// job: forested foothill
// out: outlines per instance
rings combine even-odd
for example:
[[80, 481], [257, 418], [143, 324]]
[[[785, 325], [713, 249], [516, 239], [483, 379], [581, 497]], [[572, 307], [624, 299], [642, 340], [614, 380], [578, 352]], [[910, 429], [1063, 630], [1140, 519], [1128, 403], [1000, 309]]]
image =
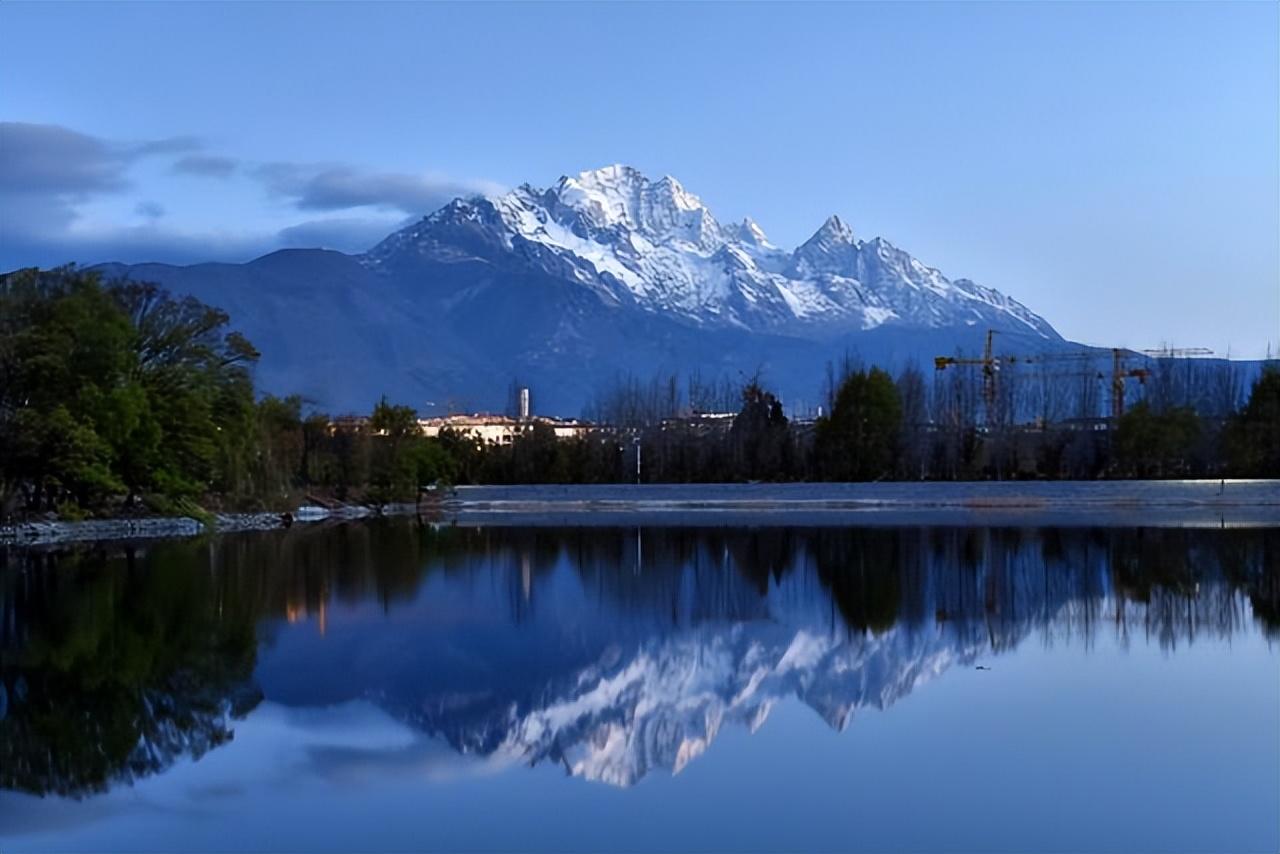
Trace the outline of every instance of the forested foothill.
[[484, 443], [458, 431], [425, 437], [413, 407], [382, 400], [367, 417], [335, 416], [313, 410], [302, 398], [259, 394], [252, 377], [259, 350], [233, 329], [226, 312], [146, 283], [101, 280], [95, 273], [68, 267], [45, 271], [29, 269], [0, 276], [0, 518], [177, 513], [197, 516], [229, 510], [286, 510], [314, 500], [372, 504], [415, 500], [425, 486], [471, 483], [557, 483], [1225, 477], [1280, 477], [1280, 368], [1270, 361], [1247, 389], [1233, 363], [1157, 359], [1137, 396], [1119, 418], [1107, 418], [1097, 377], [1008, 372], [988, 395], [976, 370], [929, 371], [909, 365], [894, 373], [850, 359], [825, 366], [827, 393], [822, 415], [790, 419], [764, 377], [708, 381], [696, 376], [622, 377], [600, 392], [584, 414], [597, 426], [572, 438], [559, 438], [548, 424], [531, 419], [508, 443]]

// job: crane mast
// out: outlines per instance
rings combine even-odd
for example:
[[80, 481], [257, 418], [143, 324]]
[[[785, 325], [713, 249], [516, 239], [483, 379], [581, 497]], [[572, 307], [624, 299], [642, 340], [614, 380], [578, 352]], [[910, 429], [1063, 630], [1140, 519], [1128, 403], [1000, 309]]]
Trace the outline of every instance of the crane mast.
[[[996, 355], [994, 351], [994, 330], [988, 329], [981, 357], [949, 356], [938, 356], [934, 359], [936, 372], [955, 366], [981, 366], [983, 381], [982, 396], [986, 405], [988, 422], [992, 421], [991, 416], [997, 396], [997, 382], [1001, 364], [1033, 364], [1065, 360], [1094, 361], [1105, 358], [1105, 350], [1086, 350], [1028, 355]], [[1120, 418], [1125, 413], [1127, 381], [1134, 378], [1143, 386], [1152, 373], [1147, 367], [1130, 367], [1127, 360], [1138, 353], [1118, 347], [1111, 348], [1110, 415], [1112, 420]], [[1156, 350], [1145, 350], [1141, 353], [1150, 358], [1174, 358], [1212, 355], [1212, 350], [1200, 347], [1182, 348], [1163, 347]]]
[[975, 365], [982, 367], [983, 385], [983, 399], [989, 413], [996, 400], [996, 376], [998, 369], [998, 361], [993, 352], [995, 330], [989, 329], [986, 334], [984, 350], [981, 358], [974, 358], [958, 356], [935, 356], [935, 371], [943, 371], [949, 366]]

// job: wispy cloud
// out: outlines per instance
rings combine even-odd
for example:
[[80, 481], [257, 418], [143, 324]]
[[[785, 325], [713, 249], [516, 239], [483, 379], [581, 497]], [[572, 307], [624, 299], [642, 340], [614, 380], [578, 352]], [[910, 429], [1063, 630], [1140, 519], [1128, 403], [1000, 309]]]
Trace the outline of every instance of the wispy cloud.
[[219, 178], [229, 177], [237, 171], [238, 163], [234, 158], [209, 154], [190, 154], [175, 161], [172, 167], [172, 172]]
[[169, 224], [163, 219], [149, 218], [142, 224], [72, 229], [41, 234], [18, 234], [0, 231], [0, 271], [26, 266], [50, 267], [70, 263], [85, 265], [117, 261], [127, 263], [155, 262], [177, 264], [211, 261], [243, 262], [280, 248], [275, 234], [232, 232], [187, 231]]
[[174, 154], [201, 150], [205, 147], [203, 142], [196, 136], [178, 136], [124, 144], [124, 149], [130, 156], [141, 157]]
[[271, 193], [287, 198], [300, 210], [319, 211], [334, 211], [365, 207], [399, 211], [411, 215], [423, 215], [436, 210], [455, 198], [499, 192], [502, 188], [487, 181], [460, 181], [433, 175], [366, 171], [350, 165], [340, 164], [313, 165], [276, 162], [264, 165], [255, 170], [255, 175]]
[[368, 250], [393, 231], [410, 223], [398, 217], [387, 218], [335, 217], [307, 221], [283, 229], [277, 233], [277, 241], [281, 247], [333, 249], [346, 252], [362, 252]]

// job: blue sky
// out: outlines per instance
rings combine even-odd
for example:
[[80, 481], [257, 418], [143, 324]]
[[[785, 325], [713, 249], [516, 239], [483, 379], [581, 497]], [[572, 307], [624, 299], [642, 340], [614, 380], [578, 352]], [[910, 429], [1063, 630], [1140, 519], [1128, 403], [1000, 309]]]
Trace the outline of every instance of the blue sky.
[[752, 215], [778, 245], [797, 245], [835, 212], [864, 237], [882, 235], [952, 277], [969, 277], [1021, 299], [1076, 341], [1142, 347], [1171, 343], [1259, 357], [1280, 333], [1280, 4], [1260, 2], [1161, 4], [488, 4], [0, 4], [0, 267], [108, 260], [244, 260], [282, 245], [326, 245], [355, 251], [452, 195], [533, 184], [616, 161], [678, 178], [725, 221]]

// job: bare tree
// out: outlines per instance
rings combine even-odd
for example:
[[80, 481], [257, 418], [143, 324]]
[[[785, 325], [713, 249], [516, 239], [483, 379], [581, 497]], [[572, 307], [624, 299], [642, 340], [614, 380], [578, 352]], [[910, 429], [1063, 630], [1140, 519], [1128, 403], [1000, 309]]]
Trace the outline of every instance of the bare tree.
[[929, 416], [928, 396], [922, 371], [913, 360], [902, 369], [896, 380], [902, 405], [902, 443], [898, 471], [900, 476], [912, 479], [923, 479], [927, 476]]

